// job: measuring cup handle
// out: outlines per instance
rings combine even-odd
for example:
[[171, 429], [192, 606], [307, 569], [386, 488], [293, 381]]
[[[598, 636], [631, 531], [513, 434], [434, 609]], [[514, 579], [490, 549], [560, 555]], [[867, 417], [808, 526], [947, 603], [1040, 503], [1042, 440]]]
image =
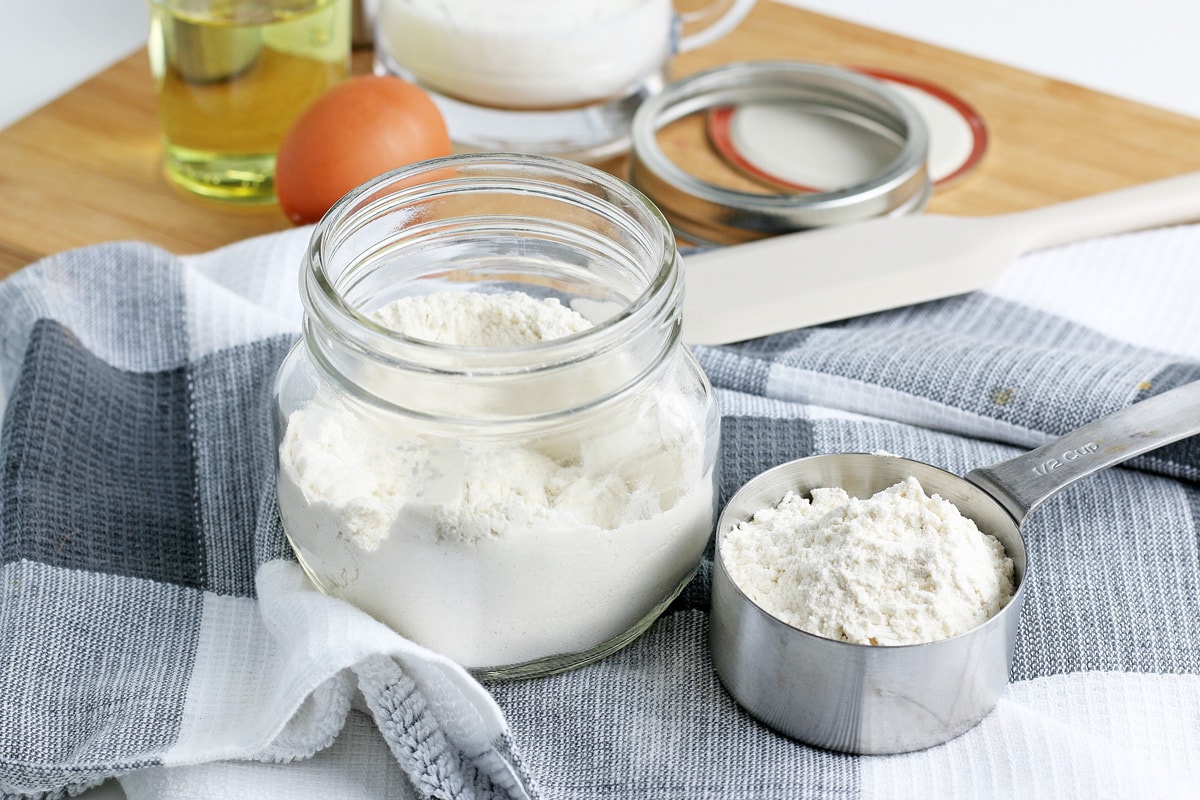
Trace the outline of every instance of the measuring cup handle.
[[[679, 21], [684, 29], [675, 47], [677, 53], [687, 52], [707, 45], [728, 34], [746, 17], [755, 4], [756, 0], [732, 0], [724, 11], [715, 10], [723, 3], [719, 0], [700, 10], [679, 14]], [[687, 26], [695, 24], [705, 24], [702, 28], [690, 33], [686, 31]]]
[[1200, 381], [1196, 381], [1133, 404], [1081, 427], [1053, 441], [1010, 460], [969, 472], [964, 478], [984, 489], [1006, 508], [1018, 524], [1040, 503], [1071, 483], [1092, 473], [1200, 432]]

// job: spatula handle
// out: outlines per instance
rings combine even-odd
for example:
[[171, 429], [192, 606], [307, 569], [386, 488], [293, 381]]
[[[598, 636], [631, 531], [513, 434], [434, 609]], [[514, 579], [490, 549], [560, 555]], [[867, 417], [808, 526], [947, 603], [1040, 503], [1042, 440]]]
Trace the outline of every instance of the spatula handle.
[[1018, 229], [1026, 236], [1021, 252], [1074, 242], [1090, 238], [1173, 224], [1200, 221], [1200, 171], [1183, 175], [1001, 216], [1014, 230]]

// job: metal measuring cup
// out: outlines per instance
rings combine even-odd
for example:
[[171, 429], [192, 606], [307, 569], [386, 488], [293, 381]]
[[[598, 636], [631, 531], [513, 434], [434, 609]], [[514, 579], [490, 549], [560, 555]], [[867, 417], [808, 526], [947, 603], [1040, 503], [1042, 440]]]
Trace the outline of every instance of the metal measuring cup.
[[[859, 453], [812, 456], [779, 465], [750, 480], [729, 500], [718, 521], [710, 620], [710, 646], [716, 672], [731, 695], [758, 720], [789, 737], [824, 749], [861, 754], [903, 753], [940, 744], [965, 732], [990, 712], [1007, 686], [1029, 566], [1019, 525], [1036, 506], [1075, 480], [1200, 431], [1200, 382], [1194, 382], [1124, 408], [1013, 459], [969, 472], [964, 478], [923, 463], [899, 457]], [[1016, 590], [1012, 600], [992, 618], [960, 636], [915, 645], [871, 646], [823, 638], [784, 623], [758, 607], [731, 579], [720, 552], [725, 533], [763, 508], [776, 506], [788, 490], [804, 495], [819, 487], [841, 487], [854, 497], [867, 497], [913, 475], [927, 491], [951, 501], [984, 532], [996, 536], [1013, 561]]]

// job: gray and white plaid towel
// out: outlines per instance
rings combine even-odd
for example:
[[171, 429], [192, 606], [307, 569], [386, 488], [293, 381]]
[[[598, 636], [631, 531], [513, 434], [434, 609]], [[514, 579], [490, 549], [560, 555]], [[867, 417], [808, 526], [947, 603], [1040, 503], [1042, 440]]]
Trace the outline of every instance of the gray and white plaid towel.
[[[717, 683], [707, 654], [705, 569], [664, 618], [633, 646], [593, 666], [541, 680], [480, 685], [453, 664], [415, 647], [355, 610], [310, 588], [286, 547], [275, 508], [269, 398], [274, 369], [298, 333], [296, 274], [309, 231], [297, 229], [183, 259], [140, 243], [114, 243], [61, 253], [0, 282], [0, 788], [6, 797], [62, 797], [115, 775], [130, 798], [537, 798], [571, 800], [606, 798], [1165, 798], [1198, 796], [1200, 768], [1200, 441], [1190, 439], [1075, 484], [1034, 512], [1025, 528], [1033, 564], [1009, 690], [994, 713], [960, 739], [916, 754], [858, 758], [810, 749], [769, 732], [742, 712]], [[1100, 415], [1200, 376], [1200, 225], [1087, 242], [1026, 256], [985, 292], [699, 352], [723, 407], [723, 497], [763, 468], [811, 453], [883, 449], [961, 472], [1006, 458]]]

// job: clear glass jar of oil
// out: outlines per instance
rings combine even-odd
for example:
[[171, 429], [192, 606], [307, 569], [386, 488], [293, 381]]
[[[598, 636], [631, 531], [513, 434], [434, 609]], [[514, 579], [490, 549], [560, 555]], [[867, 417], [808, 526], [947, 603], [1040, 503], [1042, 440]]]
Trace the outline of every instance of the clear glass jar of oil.
[[148, 50], [156, 86], [166, 174], [175, 183], [193, 193], [220, 200], [254, 204], [274, 202], [275, 155], [290, 125], [317, 97], [348, 74], [352, 31], [352, 0], [150, 0], [151, 23]]

